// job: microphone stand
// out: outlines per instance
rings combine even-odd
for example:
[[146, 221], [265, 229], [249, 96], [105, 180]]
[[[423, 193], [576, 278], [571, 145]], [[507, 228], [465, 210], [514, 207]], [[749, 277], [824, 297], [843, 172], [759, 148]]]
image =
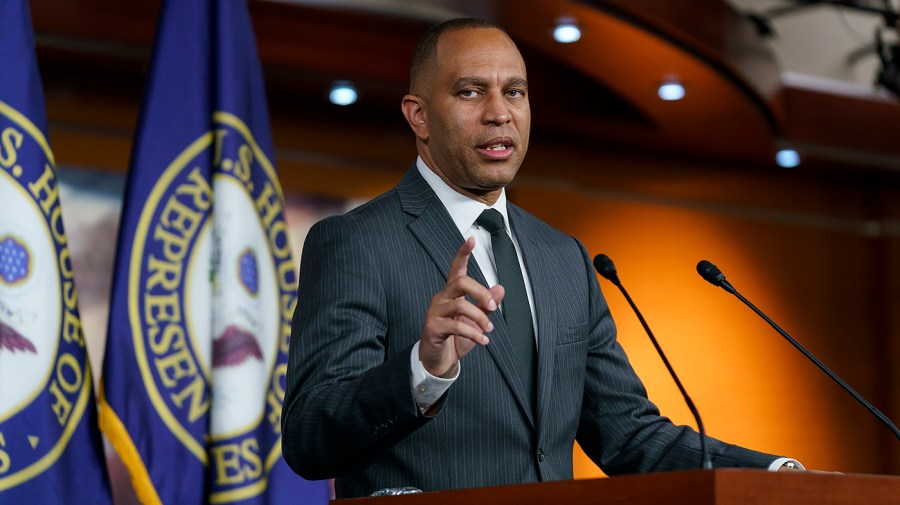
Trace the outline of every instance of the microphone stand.
[[713, 467], [706, 443], [706, 432], [699, 413], [692, 400], [686, 391], [646, 321], [619, 279], [613, 262], [603, 253], [594, 258], [594, 265], [600, 275], [613, 283], [622, 293], [636, 315], [682, 395], [697, 424], [700, 436], [701, 452], [701, 469], [712, 469]]
[[792, 337], [763, 312], [736, 290], [726, 279], [718, 268], [707, 260], [703, 260], [697, 264], [698, 273], [706, 280], [712, 284], [722, 288], [736, 297], [761, 317], [792, 345], [817, 366], [890, 429], [900, 441], [900, 430], [886, 416], [873, 406], [846, 383], [836, 374]]

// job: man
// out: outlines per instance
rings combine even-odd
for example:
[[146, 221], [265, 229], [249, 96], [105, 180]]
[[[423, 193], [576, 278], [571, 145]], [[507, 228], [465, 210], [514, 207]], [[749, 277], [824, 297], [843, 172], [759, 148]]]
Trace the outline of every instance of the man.
[[[364, 496], [382, 488], [412, 486], [426, 491], [572, 478], [572, 448], [576, 438], [589, 456], [608, 474], [699, 467], [700, 453], [698, 434], [659, 415], [615, 338], [615, 328], [588, 255], [580, 243], [507, 202], [504, 187], [512, 181], [527, 151], [531, 124], [525, 63], [511, 39], [498, 26], [465, 18], [438, 25], [423, 36], [414, 54], [409, 95], [404, 96], [401, 108], [415, 135], [419, 157], [396, 188], [347, 214], [322, 221], [310, 231], [302, 255], [298, 305], [294, 316], [283, 422], [283, 454], [290, 466], [307, 479], [334, 478], [337, 497]], [[714, 466], [778, 467], [784, 459], [709, 440]]]

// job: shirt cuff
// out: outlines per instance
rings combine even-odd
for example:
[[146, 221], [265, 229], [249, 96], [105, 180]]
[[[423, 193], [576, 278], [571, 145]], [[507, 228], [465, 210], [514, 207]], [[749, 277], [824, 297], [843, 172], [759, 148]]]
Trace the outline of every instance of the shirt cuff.
[[411, 373], [411, 385], [414, 397], [422, 413], [428, 410], [450, 387], [459, 376], [461, 368], [459, 361], [457, 361], [456, 368], [456, 372], [452, 378], [445, 378], [437, 377], [429, 373], [419, 359], [419, 347], [420, 343], [416, 342], [412, 349], [410, 357]]
[[799, 470], [805, 470], [805, 467], [798, 461], [790, 458], [782, 457], [775, 460], [769, 465], [768, 470], [774, 472], [779, 470], [785, 463], [792, 462], [796, 465]]

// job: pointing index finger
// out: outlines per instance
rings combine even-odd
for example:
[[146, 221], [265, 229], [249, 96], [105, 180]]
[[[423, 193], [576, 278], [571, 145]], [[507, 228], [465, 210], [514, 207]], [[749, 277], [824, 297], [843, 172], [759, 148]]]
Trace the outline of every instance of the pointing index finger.
[[475, 246], [475, 237], [469, 237], [459, 248], [450, 267], [448, 275], [448, 281], [467, 275], [468, 260]]

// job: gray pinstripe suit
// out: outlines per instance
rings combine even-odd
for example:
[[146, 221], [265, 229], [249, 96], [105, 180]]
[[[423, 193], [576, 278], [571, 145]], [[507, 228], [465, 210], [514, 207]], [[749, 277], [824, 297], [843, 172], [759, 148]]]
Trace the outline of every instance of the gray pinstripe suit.
[[[698, 467], [700, 459], [698, 435], [687, 427], [677, 427], [657, 412], [615, 338], [615, 328], [584, 246], [509, 203], [509, 214], [533, 287], [538, 328], [538, 387], [536, 420], [528, 406], [525, 389], [514, 372], [504, 321], [499, 312], [490, 315], [495, 326], [489, 346], [475, 349], [462, 360], [462, 373], [443, 399], [442, 410], [432, 419], [421, 414], [410, 391], [410, 349], [419, 338], [429, 301], [445, 284], [447, 271], [463, 238], [438, 198], [413, 166], [395, 189], [344, 215], [323, 220], [310, 231], [302, 255], [298, 305], [294, 316], [283, 421], [283, 455], [292, 468], [307, 479], [334, 478], [337, 497], [363, 496], [385, 487], [408, 486], [436, 490], [572, 478], [572, 448], [576, 436], [586, 453], [609, 474]], [[710, 440], [714, 466], [766, 467], [777, 457]], [[484, 283], [479, 267], [470, 258], [469, 275]]]

